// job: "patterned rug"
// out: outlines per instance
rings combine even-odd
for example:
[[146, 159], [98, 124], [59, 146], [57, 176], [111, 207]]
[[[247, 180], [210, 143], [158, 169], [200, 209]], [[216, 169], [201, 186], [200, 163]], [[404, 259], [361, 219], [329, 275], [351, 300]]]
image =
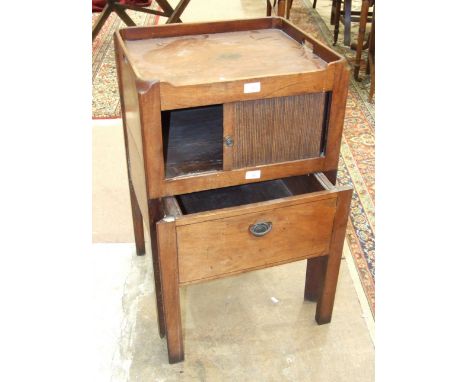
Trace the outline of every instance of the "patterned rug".
[[[374, 237], [375, 221], [374, 154], [374, 104], [368, 102], [369, 80], [367, 76], [361, 74], [363, 82], [356, 82], [351, 75], [341, 150], [338, 180], [341, 185], [351, 185], [354, 189], [350, 216], [347, 232], [347, 240], [366, 295], [372, 312], [374, 315], [375, 297], [375, 242]], [[120, 116], [119, 96], [115, 70], [114, 54], [112, 32], [125, 25], [112, 14], [93, 43], [93, 118], [116, 118]], [[291, 21], [302, 29], [327, 45], [332, 46], [332, 27], [328, 25], [312, 7], [309, 0], [295, 0], [291, 12]], [[158, 21], [157, 17], [141, 13], [129, 12], [138, 25], [155, 25]], [[348, 59], [352, 64], [355, 52], [340, 44], [340, 38], [338, 44], [333, 48]], [[92, 15], [94, 20], [97, 15]]]
[[[93, 83], [92, 106], [92, 115], [94, 119], [105, 118], [116, 118], [120, 117], [120, 107], [118, 85], [116, 73], [113, 39], [113, 35], [115, 31], [126, 26], [113, 12], [107, 20], [92, 45], [92, 79]], [[159, 16], [133, 11], [126, 11], [137, 25], [156, 25], [159, 20]], [[93, 13], [93, 26], [100, 13]], [[158, 4], [154, 3], [150, 8], [156, 9]]]
[[[368, 97], [370, 84], [369, 77], [361, 72], [362, 82], [358, 82], [350, 75], [350, 80], [339, 166], [338, 181], [340, 185], [351, 185], [354, 189], [350, 217], [348, 224], [347, 235], [349, 246], [373, 315], [375, 315], [375, 239], [374, 235], [375, 225], [375, 154], [374, 150], [375, 124], [375, 113], [374, 104], [368, 102]], [[329, 46], [333, 43], [332, 27], [327, 24], [312, 6], [309, 0], [295, 0], [289, 19], [297, 26]], [[354, 63], [355, 52], [340, 43], [342, 39], [342, 33], [337, 45], [333, 47], [336, 51], [346, 57], [350, 64]]]

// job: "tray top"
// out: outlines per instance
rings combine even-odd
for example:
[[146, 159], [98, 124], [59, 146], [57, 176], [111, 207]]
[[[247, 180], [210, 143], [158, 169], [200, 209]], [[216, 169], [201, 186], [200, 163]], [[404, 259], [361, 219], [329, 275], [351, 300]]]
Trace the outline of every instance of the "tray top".
[[262, 29], [256, 30], [149, 39], [125, 41], [129, 59], [133, 64], [140, 76], [147, 80], [156, 80], [169, 83], [175, 86], [182, 86], [239, 80], [259, 77], [290, 74], [319, 71], [326, 69], [327, 63], [315, 54], [309, 46], [302, 45], [282, 31], [277, 29]]

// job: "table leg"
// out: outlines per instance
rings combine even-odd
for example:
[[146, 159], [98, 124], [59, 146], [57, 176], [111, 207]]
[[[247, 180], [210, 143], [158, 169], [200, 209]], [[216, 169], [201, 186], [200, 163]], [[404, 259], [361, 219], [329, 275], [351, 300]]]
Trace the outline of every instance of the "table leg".
[[136, 254], [140, 256], [145, 254], [145, 247], [144, 232], [143, 219], [138, 203], [133, 186], [130, 179], [130, 173], [129, 175], [129, 181], [130, 197], [132, 213], [133, 226], [136, 248]]
[[[323, 285], [327, 264], [328, 257], [326, 256], [319, 257], [307, 259], [306, 277], [304, 295], [305, 300], [313, 301], [317, 301], [321, 293]], [[324, 173], [325, 175], [332, 184], [336, 186], [337, 178], [337, 170], [331, 170]]]
[[164, 216], [161, 207], [161, 203], [158, 201], [151, 201], [149, 204], [150, 224], [149, 231], [150, 229], [151, 245], [152, 257], [156, 299], [158, 320], [158, 324], [159, 334], [162, 339], [166, 334], [166, 327], [163, 306], [163, 299], [161, 283], [161, 278], [159, 254], [158, 239], [156, 232], [156, 223]]
[[156, 233], [158, 238], [159, 260], [162, 288], [162, 292], [163, 310], [165, 318], [169, 363], [176, 363], [184, 360], [184, 355], [180, 306], [178, 269], [176, 231], [174, 217], [167, 217], [156, 223]]
[[322, 289], [327, 262], [327, 255], [308, 259], [307, 260], [306, 276], [304, 294], [304, 299], [310, 301], [318, 301]]
[[339, 194], [338, 193], [336, 215], [339, 218], [335, 218], [330, 246], [330, 250], [328, 255], [322, 290], [318, 300], [315, 319], [318, 324], [322, 324], [329, 323], [331, 320], [338, 277], [346, 231], [346, 228], [352, 194], [352, 190], [348, 190]]

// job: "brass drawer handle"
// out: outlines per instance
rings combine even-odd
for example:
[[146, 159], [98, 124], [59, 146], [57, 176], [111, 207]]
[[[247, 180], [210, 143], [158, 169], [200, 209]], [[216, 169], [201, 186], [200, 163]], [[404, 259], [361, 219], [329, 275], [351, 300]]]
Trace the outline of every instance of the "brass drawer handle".
[[272, 227], [272, 222], [261, 222], [249, 226], [249, 230], [251, 234], [257, 237], [260, 237], [265, 235], [271, 231]]

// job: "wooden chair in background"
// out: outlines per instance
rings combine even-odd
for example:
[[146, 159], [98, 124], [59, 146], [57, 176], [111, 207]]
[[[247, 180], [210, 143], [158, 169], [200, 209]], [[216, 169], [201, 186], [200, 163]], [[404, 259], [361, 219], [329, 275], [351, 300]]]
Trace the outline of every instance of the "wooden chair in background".
[[181, 22], [180, 17], [183, 12], [190, 1], [191, 0], [180, 0], [180, 1], [174, 10], [167, 0], [155, 0], [156, 2], [163, 11], [136, 6], [131, 4], [120, 4], [119, 0], [108, 0], [101, 14], [92, 29], [92, 40], [94, 40], [112, 12], [115, 12], [120, 19], [128, 26], [134, 26], [136, 25], [129, 15], [125, 12], [127, 9], [145, 13], [163, 16], [168, 18], [166, 24]]
[[[359, 74], [361, 63], [362, 53], [364, 49], [368, 49], [368, 59], [366, 69], [367, 74], [370, 74], [371, 78], [371, 86], [369, 96], [369, 103], [372, 99], [375, 91], [375, 65], [374, 67], [375, 59], [375, 0], [362, 0], [359, 29], [356, 46], [356, 56], [354, 66], [354, 78], [359, 82]], [[370, 7], [373, 7], [373, 11], [371, 14], [371, 29], [368, 35], [366, 43], [365, 42], [365, 37], [366, 25], [368, 21]]]
[[[267, 0], [267, 16], [271, 16], [273, 8], [274, 10], [276, 6], [276, 4], [278, 4], [276, 15], [282, 17], [286, 17], [284, 18], [289, 19], [293, 0]], [[314, 9], [316, 8], [317, 0], [314, 0], [312, 5]]]
[[[364, 49], [368, 49], [368, 58], [366, 71], [371, 77], [371, 85], [369, 97], [369, 103], [372, 99], [375, 91], [375, 68], [374, 64], [375, 60], [375, 8], [374, 6], [375, 0], [362, 0], [361, 11], [352, 11], [352, 0], [333, 0], [331, 12], [331, 24], [335, 26], [334, 33], [334, 46], [337, 42], [339, 33], [340, 23], [344, 23], [344, 44], [356, 50], [356, 55], [354, 67], [354, 78], [359, 82], [359, 74], [361, 63], [362, 53]], [[293, 0], [267, 0], [267, 16], [274, 14], [281, 17], [289, 18]], [[351, 45], [351, 22], [359, 22], [359, 30], [357, 38], [357, 43]], [[371, 30], [365, 43], [365, 34], [367, 22], [371, 22]], [[317, 0], [313, 0], [313, 8], [316, 7]], [[368, 11], [371, 6], [373, 11]], [[342, 10], [342, 3], [344, 7]]]
[[276, 16], [288, 18], [291, 5], [292, 5], [292, 0], [266, 0], [267, 6], [267, 16], [272, 16], [270, 15], [275, 14]]
[[[360, 11], [352, 11], [352, 0], [334, 0], [332, 6], [332, 18], [334, 20], [330, 23], [335, 26], [334, 31], [334, 45], [336, 45], [338, 39], [340, 24], [343, 23], [344, 27], [344, 45], [349, 46], [351, 45], [351, 22], [359, 22], [361, 13]], [[372, 18], [372, 12], [368, 12], [367, 22], [371, 22]]]

